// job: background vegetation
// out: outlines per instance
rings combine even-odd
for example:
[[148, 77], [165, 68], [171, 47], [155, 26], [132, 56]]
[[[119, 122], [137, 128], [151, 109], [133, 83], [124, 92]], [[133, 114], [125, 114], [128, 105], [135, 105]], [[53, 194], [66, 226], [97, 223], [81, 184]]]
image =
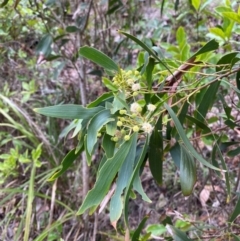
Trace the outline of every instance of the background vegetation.
[[[0, 91], [0, 240], [65, 240], [239, 240], [239, 216], [240, 211], [239, 186], [240, 177], [239, 114], [240, 75], [239, 58], [240, 7], [238, 1], [206, 1], [202, 0], [182, 1], [141, 1], [137, 0], [125, 1], [111, 0], [105, 1], [5, 0], [0, 4]], [[133, 111], [133, 103], [138, 103], [141, 109]], [[115, 165], [108, 164], [109, 160], [115, 161]], [[96, 114], [96, 125], [92, 113]], [[145, 126], [144, 122], [149, 122], [151, 126]], [[134, 83], [128, 84], [129, 77]]]

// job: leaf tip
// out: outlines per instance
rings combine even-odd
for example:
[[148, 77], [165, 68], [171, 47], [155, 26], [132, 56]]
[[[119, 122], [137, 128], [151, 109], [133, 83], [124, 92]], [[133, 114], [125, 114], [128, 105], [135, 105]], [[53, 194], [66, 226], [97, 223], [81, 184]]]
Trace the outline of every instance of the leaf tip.
[[48, 179], [46, 180], [49, 182], [55, 181], [56, 177], [55, 178], [55, 174]]
[[78, 216], [83, 214], [84, 213], [82, 209], [82, 207], [80, 207], [76, 214]]
[[117, 228], [116, 224], [117, 226], [117, 221], [113, 221], [112, 223], [111, 221], [111, 224], [114, 228], [117, 232]]

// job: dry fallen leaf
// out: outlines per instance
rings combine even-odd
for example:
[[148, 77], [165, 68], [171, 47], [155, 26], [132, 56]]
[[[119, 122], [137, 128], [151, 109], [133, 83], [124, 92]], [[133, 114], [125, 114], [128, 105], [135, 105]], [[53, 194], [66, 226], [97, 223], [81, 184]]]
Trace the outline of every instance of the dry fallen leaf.
[[223, 192], [223, 191], [219, 186], [205, 185], [203, 190], [201, 192], [199, 196], [200, 200], [202, 206], [205, 207], [206, 205], [206, 203], [208, 200], [211, 192], [215, 190], [215, 191], [220, 192], [224, 193]]
[[206, 202], [208, 201], [210, 194], [210, 190], [209, 190], [206, 188], [205, 188], [201, 191], [200, 196], [200, 200], [202, 207], [206, 207]]

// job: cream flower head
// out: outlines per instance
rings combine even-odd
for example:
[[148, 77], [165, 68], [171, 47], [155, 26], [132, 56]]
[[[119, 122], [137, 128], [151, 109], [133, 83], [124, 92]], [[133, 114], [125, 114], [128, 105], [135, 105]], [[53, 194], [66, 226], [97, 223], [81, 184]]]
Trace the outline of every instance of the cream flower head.
[[133, 113], [140, 113], [142, 110], [141, 106], [137, 103], [135, 102], [131, 104], [130, 111]]
[[133, 91], [137, 91], [140, 90], [141, 87], [139, 83], [134, 84], [132, 85], [132, 89]]
[[153, 126], [149, 123], [146, 122], [142, 124], [142, 127], [143, 131], [147, 133], [151, 133], [153, 129]]
[[152, 112], [156, 109], [156, 106], [152, 104], [148, 104], [147, 107], [148, 110]]

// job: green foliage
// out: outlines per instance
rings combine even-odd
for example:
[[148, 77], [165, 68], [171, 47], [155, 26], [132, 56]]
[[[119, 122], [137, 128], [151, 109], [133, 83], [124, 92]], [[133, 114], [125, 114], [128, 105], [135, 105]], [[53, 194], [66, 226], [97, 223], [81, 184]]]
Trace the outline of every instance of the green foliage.
[[168, 231], [171, 235], [175, 241], [192, 241], [192, 239], [189, 239], [185, 233], [178, 229], [172, 226], [168, 225], [166, 227]]
[[163, 163], [164, 155], [163, 148], [163, 144], [162, 125], [162, 116], [160, 116], [156, 124], [153, 132], [150, 139], [148, 156], [149, 160], [150, 169], [152, 174], [154, 178], [157, 182], [158, 184], [162, 184]]
[[52, 117], [56, 117], [66, 119], [90, 119], [96, 114], [102, 111], [104, 108], [99, 106], [99, 107], [88, 109], [78, 105], [67, 104], [65, 105], [53, 106], [42, 108], [37, 108], [34, 110], [38, 113], [48, 116]]
[[183, 195], [189, 196], [191, 194], [197, 178], [196, 173], [196, 165], [195, 163], [192, 155], [188, 153], [188, 152], [182, 145], [181, 147], [181, 151], [180, 170], [180, 179], [182, 191]]
[[[132, 40], [146, 51], [141, 63], [139, 69], [126, 71], [120, 69], [116, 63], [104, 54], [93, 48], [85, 46], [79, 49], [79, 54], [104, 68], [109, 75], [115, 74], [112, 80], [104, 77], [102, 82], [110, 91], [91, 103], [87, 107], [67, 105], [48, 107], [36, 109], [37, 112], [48, 116], [73, 119], [80, 119], [86, 123], [81, 129], [81, 139], [88, 157], [89, 165], [99, 137], [104, 135], [102, 151], [105, 151], [102, 161], [104, 161], [99, 168], [96, 182], [92, 190], [88, 193], [77, 214], [82, 214], [89, 209], [92, 214], [100, 204], [112, 185], [117, 174], [115, 192], [110, 201], [110, 219], [115, 228], [124, 207], [124, 217], [126, 228], [129, 229], [128, 218], [128, 205], [131, 189], [136, 189], [147, 201], [146, 195], [136, 181], [140, 183], [140, 168], [148, 156], [152, 175], [160, 185], [163, 181], [163, 161], [165, 157], [164, 129], [168, 128], [169, 116], [173, 122], [175, 127], [169, 130], [170, 138], [175, 138], [180, 148], [181, 157], [177, 162], [180, 169], [180, 181], [183, 194], [187, 196], [191, 195], [197, 178], [197, 167], [195, 159], [207, 167], [213, 170], [225, 172], [228, 189], [228, 195], [230, 195], [228, 171], [224, 160], [221, 156], [221, 165], [212, 163], [202, 157], [196, 150], [190, 140], [189, 135], [185, 133], [183, 125], [191, 127], [187, 121], [191, 120], [199, 128], [205, 129], [209, 134], [213, 134], [206, 124], [206, 115], [215, 102], [222, 78], [229, 75], [237, 62], [237, 53], [231, 53], [224, 56], [215, 61], [217, 78], [209, 81], [190, 82], [190, 79], [198, 78], [198, 72], [188, 72], [190, 68], [200, 69], [204, 58], [206, 67], [212, 70], [205, 62], [214, 60], [211, 52], [217, 50], [219, 46], [218, 42], [214, 39], [207, 42], [193, 54], [191, 54], [191, 46], [187, 40], [187, 35], [183, 27], [179, 27], [176, 34], [177, 49], [174, 55], [180, 61], [186, 61], [176, 69], [169, 59], [160, 59], [156, 48], [151, 48], [136, 37], [120, 30], [123, 35]], [[187, 108], [182, 116], [175, 113], [181, 105], [194, 101], [199, 92], [203, 99], [196, 110], [195, 118], [190, 116], [186, 118]], [[168, 224], [167, 230], [175, 240], [190, 240], [182, 231]], [[133, 235], [133, 240], [139, 239], [142, 226], [146, 221], [145, 219]], [[141, 155], [137, 154], [138, 150], [137, 139], [141, 137], [145, 145], [140, 151]], [[173, 91], [172, 96], [168, 96], [166, 92], [161, 94], [165, 84]], [[153, 86], [155, 72], [159, 78], [157, 84], [160, 95]], [[200, 10], [201, 1], [191, 1], [196, 11]], [[181, 80], [194, 88], [193, 92], [184, 88]], [[183, 78], [182, 69], [187, 72]], [[113, 150], [108, 150], [107, 146], [111, 146]], [[210, 32], [217, 33], [213, 28]], [[179, 90], [174, 86], [179, 84]], [[175, 108], [170, 107], [167, 101]], [[165, 81], [161, 76], [166, 76]], [[213, 135], [213, 140], [217, 139]], [[65, 164], [64, 172], [67, 166]], [[124, 198], [120, 197], [124, 194]]]
[[[0, 155], [0, 184], [5, 184], [7, 179], [18, 178], [20, 166], [30, 178], [20, 188], [21, 192], [27, 195], [26, 209], [24, 215], [24, 229], [23, 240], [29, 240], [31, 233], [31, 222], [34, 211], [34, 200], [37, 195], [45, 200], [51, 199], [49, 223], [45, 222], [35, 241], [61, 239], [65, 223], [76, 214], [80, 216], [88, 211], [91, 215], [109, 205], [110, 222], [118, 232], [123, 219], [125, 240], [148, 240], [155, 237], [168, 240], [188, 241], [198, 239], [204, 229], [183, 216], [172, 221], [169, 216], [160, 222], [144, 228], [149, 216], [145, 216], [135, 230], [130, 230], [130, 199], [139, 196], [146, 202], [151, 202], [141, 183], [141, 176], [148, 165], [153, 178], [158, 185], [166, 185], [166, 189], [172, 189], [168, 186], [167, 179], [180, 187], [184, 196], [196, 195], [196, 183], [201, 175], [213, 176], [221, 180], [226, 190], [222, 191], [227, 204], [234, 199], [236, 188], [232, 187], [237, 174], [230, 172], [228, 159], [240, 153], [239, 141], [233, 141], [226, 133], [229, 129], [236, 130], [239, 126], [233, 111], [239, 111], [239, 103], [230, 104], [224, 97], [229, 95], [240, 96], [240, 77], [238, 44], [234, 37], [234, 33], [239, 32], [240, 12], [233, 3], [227, 1], [211, 10], [211, 1], [192, 0], [183, 4], [178, 1], [162, 1], [159, 5], [163, 15], [165, 8], [175, 10], [176, 15], [167, 17], [167, 26], [150, 20], [138, 29], [142, 21], [136, 0], [124, 4], [120, 1], [111, 0], [106, 7], [103, 1], [80, 2], [78, 8], [69, 1], [61, 2], [53, 0], [43, 2], [21, 1], [3, 1], [0, 11], [5, 17], [0, 26], [0, 34], [9, 45], [6, 49], [0, 48], [2, 68], [7, 67], [4, 62], [9, 59], [19, 67], [14, 71], [9, 71], [12, 80], [18, 80], [16, 86], [20, 86], [13, 93], [6, 84], [0, 96], [0, 113], [3, 120], [0, 126], [5, 129], [0, 132], [1, 146], [9, 151]], [[77, 160], [82, 153], [94, 176], [92, 188], [82, 200], [77, 200], [73, 193], [78, 193], [79, 187], [72, 189], [71, 171], [79, 169]], [[32, 31], [38, 36], [36, 49], [12, 46], [11, 41], [19, 40]], [[57, 182], [61, 183], [58, 188], [69, 183], [71, 187], [65, 196], [73, 196], [74, 201], [63, 199], [69, 206], [55, 199]], [[76, 75], [77, 84], [70, 86], [61, 82], [67, 68]], [[107, 91], [99, 96], [92, 95], [91, 90], [100, 78]], [[117, 35], [121, 41], [115, 41], [116, 33], [111, 37], [110, 30], [115, 18], [119, 20], [118, 26], [122, 26]], [[228, 219], [230, 227], [239, 216], [239, 199]], [[40, 193], [44, 185], [48, 186], [47, 181], [54, 181], [51, 198]], [[52, 221], [55, 201], [64, 211], [60, 219]], [[218, 106], [224, 108], [222, 113], [209, 118], [212, 108]], [[138, 50], [137, 62], [136, 66], [128, 59], [132, 59], [131, 49]], [[210, 157], [204, 154], [199, 144], [212, 147]], [[172, 165], [177, 170], [174, 178], [167, 171], [167, 165]], [[150, 40], [147, 36], [148, 26], [157, 26]], [[46, 116], [35, 115], [33, 119], [25, 110], [29, 107], [37, 113]], [[61, 144], [64, 136], [66, 142], [71, 135], [71, 149]], [[17, 71], [23, 64], [29, 72]], [[217, 121], [225, 124], [219, 128], [213, 127]], [[39, 169], [44, 170], [44, 176], [38, 175]], [[20, 101], [12, 100], [17, 93]], [[68, 120], [72, 120], [70, 124], [62, 130]], [[18, 23], [14, 14], [21, 16]], [[104, 31], [98, 26], [100, 21], [103, 25]], [[212, 25], [207, 24], [208, 19], [213, 20]], [[12, 198], [15, 189], [7, 198]], [[39, 94], [39, 88], [46, 93]], [[235, 234], [227, 234], [237, 239]], [[3, 12], [8, 9], [9, 15]], [[89, 74], [94, 76], [90, 81]], [[44, 138], [46, 132], [49, 139]], [[12, 140], [16, 136], [20, 140]], [[52, 83], [54, 88], [49, 91]], [[38, 68], [34, 68], [37, 61]]]
[[236, 205], [235, 208], [229, 218], [229, 222], [233, 222], [238, 216], [240, 213], [240, 202], [239, 197]]
[[110, 71], [114, 71], [116, 72], [118, 71], [118, 67], [116, 63], [107, 56], [99, 51], [93, 48], [86, 46], [79, 48], [79, 54], [82, 56], [91, 60], [95, 63], [99, 65], [105, 69]]
[[59, 177], [65, 172], [66, 172], [69, 167], [70, 169], [70, 167], [72, 164], [80, 154], [82, 150], [78, 150], [74, 149], [70, 151], [64, 158], [61, 163], [60, 170], [54, 173], [49, 179], [49, 181], [53, 181]]

